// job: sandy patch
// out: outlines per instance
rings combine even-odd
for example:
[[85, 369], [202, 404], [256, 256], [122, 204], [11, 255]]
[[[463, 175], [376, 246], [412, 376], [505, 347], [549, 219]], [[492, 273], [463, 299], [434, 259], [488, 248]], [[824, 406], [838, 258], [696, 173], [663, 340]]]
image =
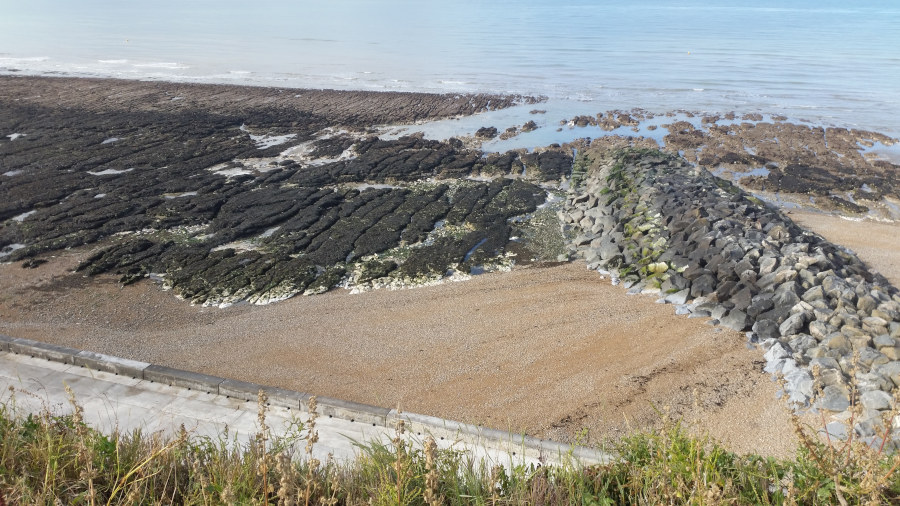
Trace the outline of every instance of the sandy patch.
[[761, 352], [747, 348], [742, 334], [709, 326], [703, 320], [674, 315], [672, 307], [655, 303], [652, 296], [629, 296], [577, 263], [478, 276], [470, 281], [410, 290], [381, 290], [353, 295], [340, 291], [313, 297], [299, 297], [264, 307], [240, 305], [224, 309], [192, 307], [148, 282], [122, 288], [110, 277], [87, 278], [68, 273], [84, 253], [69, 252], [36, 269], [23, 269], [17, 264], [0, 265], [0, 333], [72, 346], [181, 368], [427, 414], [568, 441], [595, 442], [658, 425], [664, 406], [738, 452], [792, 454], [794, 442], [785, 412], [775, 397], [776, 387], [762, 371]]

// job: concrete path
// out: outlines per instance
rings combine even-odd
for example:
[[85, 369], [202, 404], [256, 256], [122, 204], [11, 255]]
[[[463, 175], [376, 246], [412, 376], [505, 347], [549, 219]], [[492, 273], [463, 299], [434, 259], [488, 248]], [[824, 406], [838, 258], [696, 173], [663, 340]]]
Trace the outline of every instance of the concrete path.
[[[77, 402], [84, 407], [84, 418], [88, 424], [105, 432], [141, 430], [145, 433], [160, 432], [171, 435], [182, 425], [195, 436], [208, 436], [217, 440], [227, 426], [231, 438], [242, 444], [258, 432], [256, 395], [241, 398], [119, 374], [75, 364], [68, 358], [86, 353], [54, 347], [51, 360], [40, 356], [50, 345], [2, 336], [4, 347], [18, 352], [0, 350], [0, 400], [12, 400], [19, 413], [34, 413], [49, 409], [52, 413], [68, 413], [73, 409], [65, 389], [67, 385], [74, 393]], [[313, 456], [324, 460], [330, 453], [337, 460], [352, 459], [360, 451], [353, 443], [377, 440], [388, 442], [394, 435], [395, 420], [404, 419], [411, 440], [421, 442], [429, 434], [434, 436], [440, 448], [464, 449], [475, 459], [489, 465], [509, 465], [548, 463], [575, 460], [584, 463], [595, 463], [608, 459], [605, 455], [587, 448], [573, 447], [427, 416], [325, 399], [317, 423], [319, 438]], [[272, 402], [267, 409], [266, 422], [275, 434], [282, 435], [308, 420], [308, 414], [289, 392], [270, 388], [278, 400], [288, 396], [292, 402]], [[128, 360], [99, 356], [105, 360], [128, 365]], [[259, 386], [243, 384], [248, 391]], [[183, 375], [195, 375], [188, 372], [174, 371]], [[215, 378], [219, 383], [231, 381]]]

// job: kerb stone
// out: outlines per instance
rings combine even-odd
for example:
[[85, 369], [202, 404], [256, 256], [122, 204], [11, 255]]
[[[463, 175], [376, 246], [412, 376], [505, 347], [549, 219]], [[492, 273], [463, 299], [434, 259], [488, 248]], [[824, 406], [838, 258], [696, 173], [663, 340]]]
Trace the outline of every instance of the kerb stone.
[[11, 352], [38, 358], [69, 364], [73, 364], [74, 357], [80, 350], [21, 338], [17, 338], [7, 343], [9, 351]]
[[144, 369], [144, 379], [151, 381], [184, 388], [218, 394], [218, 387], [225, 379], [204, 374], [171, 368], [153, 364]]
[[139, 361], [88, 351], [82, 351], [73, 356], [73, 361], [74, 365], [84, 367], [92, 370], [101, 371], [142, 379], [144, 370], [151, 365], [150, 363]]

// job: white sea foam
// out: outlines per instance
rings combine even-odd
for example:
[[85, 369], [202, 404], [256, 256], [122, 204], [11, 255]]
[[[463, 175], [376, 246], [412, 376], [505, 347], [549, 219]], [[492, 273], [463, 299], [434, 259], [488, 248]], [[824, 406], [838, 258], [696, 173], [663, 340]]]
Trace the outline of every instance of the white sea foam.
[[51, 59], [43, 56], [37, 57], [20, 57], [0, 56], [0, 64], [25, 64], [30, 63], [45, 62]]
[[140, 68], [166, 69], [177, 70], [189, 69], [190, 66], [183, 64], [175, 62], [153, 62], [151, 63], [136, 63], [132, 64], [133, 67]]

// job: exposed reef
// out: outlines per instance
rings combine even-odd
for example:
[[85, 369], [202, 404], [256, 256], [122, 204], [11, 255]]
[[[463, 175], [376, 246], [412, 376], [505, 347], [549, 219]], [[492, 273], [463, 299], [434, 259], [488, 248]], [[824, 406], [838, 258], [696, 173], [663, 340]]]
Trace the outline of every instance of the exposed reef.
[[[510, 246], [526, 258], [535, 256], [522, 241], [511, 241], [530, 215], [549, 198], [547, 191], [534, 183], [559, 178], [570, 170], [572, 157], [561, 151], [511, 157], [495, 163], [454, 139], [444, 143], [412, 136], [387, 141], [368, 135], [363, 127], [378, 121], [407, 121], [510, 105], [522, 97], [456, 96], [297, 91], [293, 99], [283, 90], [125, 82], [117, 82], [111, 93], [92, 80], [0, 79], [4, 114], [0, 120], [0, 131], [24, 132], [0, 144], [0, 188], [7, 197], [0, 205], [0, 259], [38, 265], [41, 255], [78, 246], [102, 246], [77, 268], [88, 274], [116, 272], [124, 284], [151, 276], [189, 301], [202, 304], [267, 303], [301, 293], [319, 293], [341, 283], [357, 286], [400, 286], [509, 266]], [[20, 89], [24, 83], [36, 83], [45, 99], [27, 98]], [[182, 96], [175, 106], [162, 97]], [[224, 114], [212, 110], [225, 99]], [[522, 174], [525, 159], [531, 174]]]
[[860, 436], [874, 441], [885, 422], [882, 417], [893, 404], [893, 395], [900, 383], [900, 293], [881, 275], [868, 269], [855, 255], [800, 227], [776, 209], [729, 183], [679, 158], [656, 151], [628, 149], [614, 152], [588, 152], [591, 164], [582, 183], [573, 189], [560, 216], [575, 233], [569, 252], [584, 258], [589, 266], [622, 281], [631, 293], [657, 294], [661, 302], [676, 304], [679, 313], [712, 318], [712, 323], [747, 332], [750, 340], [766, 348], [766, 371], [783, 376], [790, 401], [802, 407], [814, 402], [817, 407], [838, 413], [848, 409], [854, 400], [864, 408], [853, 426]]
[[[638, 109], [630, 111], [611, 111], [593, 116], [582, 115], [562, 122], [570, 128], [595, 127], [620, 139], [628, 146], [642, 148], [650, 146], [683, 156], [686, 160], [763, 198], [776, 203], [881, 219], [900, 220], [900, 187], [897, 176], [900, 165], [882, 153], [900, 141], [884, 134], [865, 130], [791, 123], [781, 116], [764, 117], [760, 114], [737, 114], [711, 115], [679, 111], [660, 116]], [[594, 142], [607, 143], [608, 134], [595, 138]]]

